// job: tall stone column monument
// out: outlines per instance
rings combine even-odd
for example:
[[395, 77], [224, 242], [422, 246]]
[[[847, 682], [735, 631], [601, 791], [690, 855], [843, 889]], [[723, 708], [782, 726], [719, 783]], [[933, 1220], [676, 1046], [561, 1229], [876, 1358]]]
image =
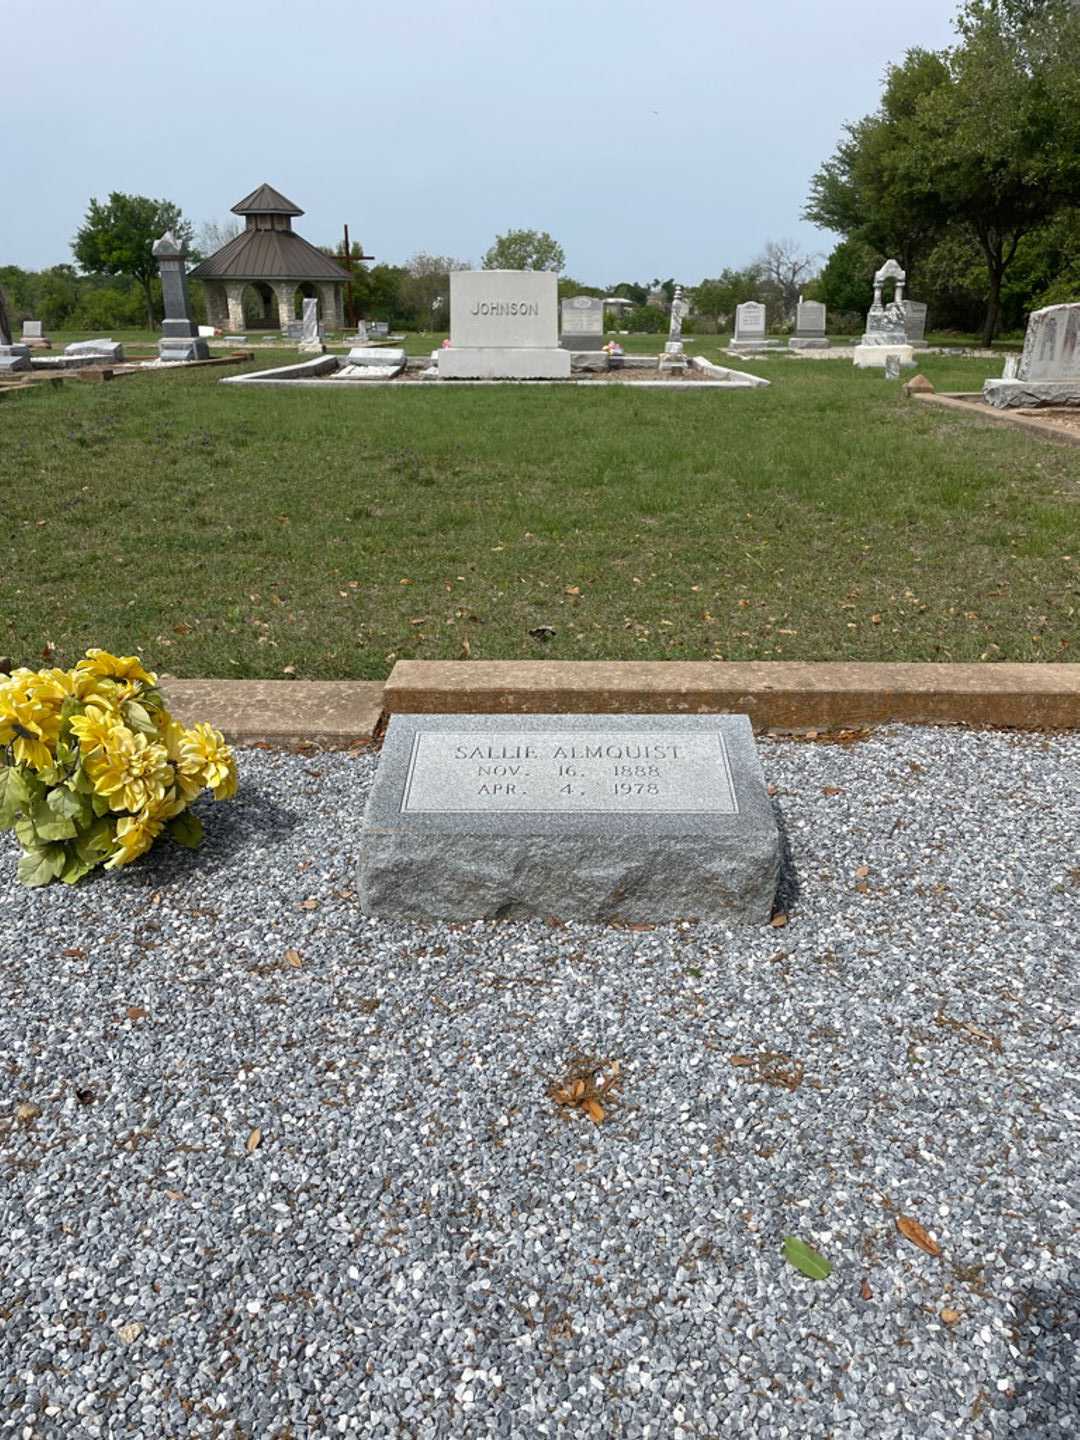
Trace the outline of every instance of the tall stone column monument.
[[198, 327], [192, 319], [188, 288], [185, 251], [169, 231], [153, 245], [153, 254], [158, 259], [165, 312], [163, 324], [163, 337], [159, 342], [159, 356], [162, 361], [181, 361], [204, 360], [209, 358], [208, 342], [198, 334]]

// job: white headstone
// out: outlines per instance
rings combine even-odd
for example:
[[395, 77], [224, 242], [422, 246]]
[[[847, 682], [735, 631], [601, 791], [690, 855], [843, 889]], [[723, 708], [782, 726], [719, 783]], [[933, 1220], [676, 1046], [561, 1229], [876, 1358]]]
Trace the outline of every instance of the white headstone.
[[303, 302], [301, 339], [306, 344], [313, 344], [318, 342], [319, 338], [318, 315], [318, 303], [316, 298], [305, 298]]
[[796, 313], [796, 336], [803, 338], [824, 338], [826, 331], [826, 305], [821, 302], [800, 300]]
[[553, 272], [535, 271], [485, 270], [450, 273], [450, 347], [438, 353], [440, 378], [475, 379], [520, 378], [570, 378], [570, 352], [558, 346], [557, 278]]
[[743, 341], [764, 341], [766, 334], [766, 307], [758, 302], [748, 301], [736, 307], [734, 339], [736, 343]]

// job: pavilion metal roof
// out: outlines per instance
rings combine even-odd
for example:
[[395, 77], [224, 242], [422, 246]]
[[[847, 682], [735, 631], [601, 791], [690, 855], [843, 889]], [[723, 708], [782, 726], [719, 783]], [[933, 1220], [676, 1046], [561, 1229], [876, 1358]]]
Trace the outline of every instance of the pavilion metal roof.
[[298, 216], [304, 212], [270, 185], [264, 183], [232, 207], [232, 213], [243, 215], [263, 213]]
[[280, 280], [346, 282], [350, 278], [347, 272], [333, 260], [294, 232], [278, 230], [245, 230], [193, 269], [189, 277], [200, 280]]

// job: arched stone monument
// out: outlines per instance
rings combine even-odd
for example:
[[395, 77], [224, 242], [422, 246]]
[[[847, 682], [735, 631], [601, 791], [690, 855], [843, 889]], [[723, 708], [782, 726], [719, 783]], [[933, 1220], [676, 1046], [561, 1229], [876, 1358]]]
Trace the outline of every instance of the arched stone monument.
[[[904, 301], [906, 273], [895, 259], [890, 259], [875, 273], [873, 300], [866, 319], [866, 329], [861, 342], [854, 350], [854, 365], [859, 368], [884, 368], [889, 357], [896, 357], [902, 367], [913, 367], [915, 363], [913, 346], [907, 340]], [[894, 283], [893, 298], [886, 304], [883, 299], [885, 283], [891, 279]]]

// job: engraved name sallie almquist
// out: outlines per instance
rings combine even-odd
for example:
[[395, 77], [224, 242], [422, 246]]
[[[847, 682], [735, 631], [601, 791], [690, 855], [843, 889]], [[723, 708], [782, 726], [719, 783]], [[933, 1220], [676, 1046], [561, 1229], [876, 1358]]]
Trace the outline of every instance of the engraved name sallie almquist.
[[420, 731], [414, 737], [401, 804], [402, 813], [591, 814], [738, 814], [729, 760], [722, 735], [716, 732], [613, 730], [586, 732], [534, 731], [530, 732]]

